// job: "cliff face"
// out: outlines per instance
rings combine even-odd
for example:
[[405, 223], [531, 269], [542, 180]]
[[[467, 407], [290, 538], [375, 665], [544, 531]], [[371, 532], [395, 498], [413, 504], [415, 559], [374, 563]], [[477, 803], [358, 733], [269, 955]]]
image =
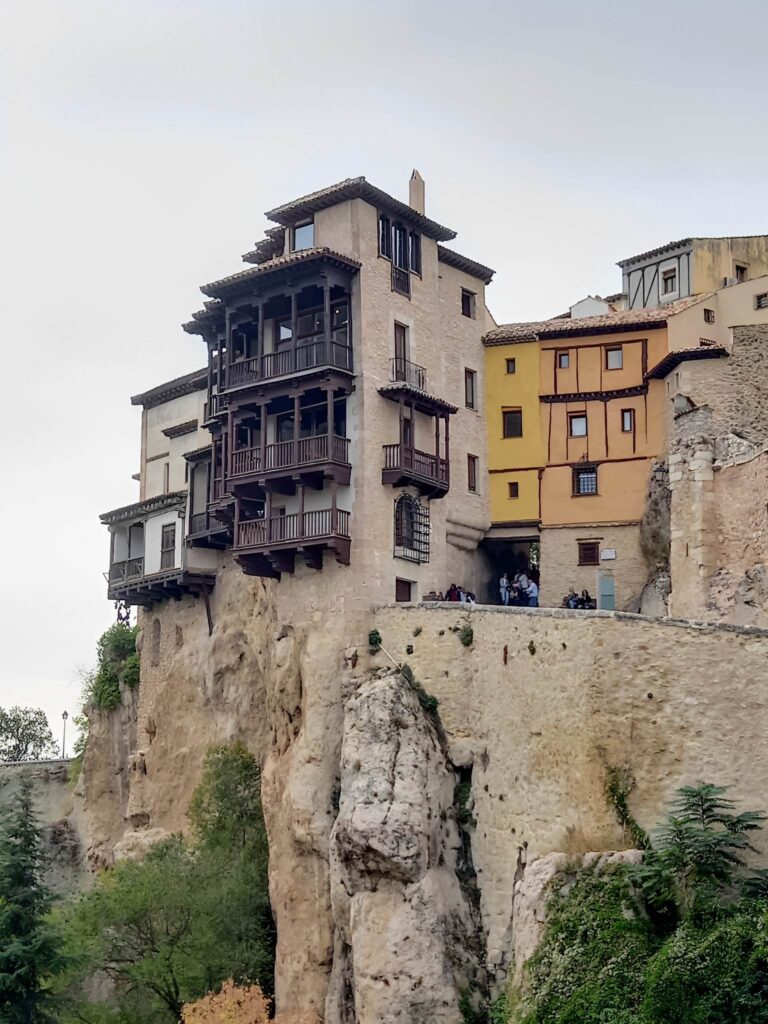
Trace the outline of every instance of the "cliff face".
[[[768, 790], [768, 762], [763, 741], [768, 722], [762, 689], [768, 634], [755, 630], [673, 623], [613, 613], [478, 609], [459, 620], [459, 609], [393, 606], [363, 612], [345, 606], [344, 590], [309, 569], [276, 584], [248, 578], [227, 564], [211, 597], [212, 635], [203, 602], [186, 599], [142, 616], [141, 684], [120, 713], [92, 728], [84, 782], [94, 864], [141, 852], [150, 841], [186, 825], [186, 810], [209, 746], [240, 739], [263, 760], [263, 803], [270, 840], [270, 889], [278, 933], [276, 996], [280, 1011], [316, 1010], [330, 1024], [424, 1021], [458, 1024], [459, 992], [470, 985], [498, 987], [535, 938], [550, 854], [574, 856], [629, 847], [603, 792], [607, 765], [627, 766], [638, 782], [629, 804], [644, 828], [659, 820], [672, 789], [703, 778], [732, 786], [737, 801]], [[425, 689], [439, 699], [440, 734], [415, 693], [382, 652], [371, 657], [366, 640], [374, 626], [394, 659], [409, 663]], [[737, 749], [723, 737], [723, 721], [739, 740]], [[469, 647], [459, 641], [459, 627], [470, 628]]]

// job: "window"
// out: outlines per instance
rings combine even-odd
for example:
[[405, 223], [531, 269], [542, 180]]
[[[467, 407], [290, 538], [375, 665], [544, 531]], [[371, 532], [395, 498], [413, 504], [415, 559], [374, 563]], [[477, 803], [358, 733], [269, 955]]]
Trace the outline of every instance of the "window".
[[478, 457], [474, 455], [468, 454], [467, 457], [468, 481], [468, 490], [476, 493], [478, 489], [477, 483], [478, 473]]
[[474, 293], [465, 289], [461, 289], [461, 311], [463, 316], [474, 319], [476, 314], [476, 297]]
[[516, 362], [515, 358], [507, 358], [506, 361], [506, 374], [516, 374]]
[[382, 213], [379, 218], [379, 251], [380, 255], [388, 259], [392, 259], [392, 228], [390, 218]]
[[676, 269], [671, 268], [662, 272], [662, 288], [661, 286], [662, 296], [677, 292], [677, 273]]
[[409, 235], [407, 230], [402, 224], [396, 223], [393, 228], [392, 277], [392, 290], [409, 297], [410, 293], [409, 252]]
[[403, 493], [396, 500], [394, 506], [394, 556], [419, 563], [427, 563], [429, 558], [430, 521], [428, 504], [423, 504], [411, 494]]
[[703, 311], [704, 319], [705, 323], [711, 324], [715, 324], [715, 314], [714, 310], [705, 308]]
[[169, 463], [163, 463], [163, 493], [170, 493], [170, 467]]
[[396, 578], [395, 583], [395, 601], [409, 603], [412, 599], [412, 589], [413, 585], [412, 581], [404, 580], [406, 579]]
[[522, 409], [512, 409], [510, 410], [503, 410], [503, 437], [507, 438], [522, 437]]
[[764, 309], [768, 308], [768, 293], [763, 293], [755, 296], [755, 309]]
[[[408, 359], [408, 328], [404, 325], [396, 322], [394, 325], [394, 335], [395, 365], [396, 373], [400, 372], [405, 373], [405, 364]], [[397, 376], [396, 379], [406, 379], [402, 376]]]
[[742, 283], [748, 279], [748, 267], [745, 265], [735, 264], [735, 278], [737, 283]]
[[594, 495], [598, 494], [597, 487], [597, 466], [586, 466], [574, 467], [573, 472], [573, 496]]
[[623, 351], [621, 347], [615, 348], [606, 348], [606, 369], [611, 370], [623, 369]]
[[578, 541], [578, 564], [581, 566], [596, 566], [600, 564], [599, 549], [599, 543], [595, 541]]
[[568, 418], [569, 424], [569, 437], [587, 437], [587, 417], [586, 413], [579, 413], [577, 414], [570, 414]]
[[621, 425], [622, 432], [630, 433], [634, 431], [635, 414], [633, 409], [626, 409], [621, 412]]
[[305, 250], [314, 246], [314, 225], [313, 220], [302, 224], [297, 224], [293, 229], [293, 251]]
[[410, 232], [410, 267], [412, 271], [420, 276], [422, 271], [421, 256], [421, 244], [420, 235], [416, 232]]
[[519, 496], [519, 482], [508, 482], [508, 493], [510, 499], [517, 499]]
[[170, 569], [175, 566], [175, 551], [176, 523], [162, 525], [161, 537], [161, 570]]
[[557, 367], [560, 369], [569, 369], [569, 351], [562, 351], [557, 353]]
[[477, 408], [476, 399], [476, 384], [477, 372], [470, 369], [465, 369], [465, 404], [468, 409], [474, 410]]

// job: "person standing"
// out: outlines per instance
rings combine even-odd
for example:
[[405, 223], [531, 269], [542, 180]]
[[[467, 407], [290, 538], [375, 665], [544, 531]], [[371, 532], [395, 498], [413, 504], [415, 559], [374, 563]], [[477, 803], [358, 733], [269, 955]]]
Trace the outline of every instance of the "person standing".
[[510, 582], [506, 572], [504, 572], [499, 581], [499, 588], [501, 600], [501, 603], [505, 606], [509, 605], [510, 595]]
[[528, 599], [528, 607], [539, 607], [539, 590], [538, 586], [534, 580], [531, 580], [525, 592]]

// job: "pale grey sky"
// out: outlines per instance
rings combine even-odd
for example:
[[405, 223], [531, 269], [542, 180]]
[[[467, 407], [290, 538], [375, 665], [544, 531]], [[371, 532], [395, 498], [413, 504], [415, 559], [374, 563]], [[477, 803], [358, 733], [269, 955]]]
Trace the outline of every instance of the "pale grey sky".
[[108, 543], [97, 514], [137, 498], [139, 415], [128, 396], [203, 364], [203, 346], [178, 327], [200, 303], [197, 285], [232, 271], [266, 224], [261, 211], [348, 176], [361, 175], [403, 199], [413, 166], [427, 179], [427, 214], [459, 231], [456, 248], [498, 270], [488, 298], [498, 321], [550, 317], [587, 293], [619, 290], [618, 259], [688, 234], [746, 234], [767, 232], [765, 0], [726, 5], [710, 0], [455, 2], [451, 0], [390, 0], [386, 3], [205, 0], [0, 0], [0, 208], [4, 353], [2, 502], [3, 584], [0, 588], [0, 705], [18, 702], [44, 706], [58, 735], [61, 711], [77, 709], [76, 667], [93, 664], [95, 640], [115, 615], [105, 596]]

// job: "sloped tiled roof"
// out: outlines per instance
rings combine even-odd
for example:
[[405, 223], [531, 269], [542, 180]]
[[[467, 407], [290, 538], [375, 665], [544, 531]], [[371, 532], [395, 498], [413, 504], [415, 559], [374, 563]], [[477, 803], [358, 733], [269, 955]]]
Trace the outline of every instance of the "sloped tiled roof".
[[184, 396], [207, 387], [208, 368], [206, 367], [159, 385], [143, 393], [131, 397], [131, 404], [150, 408], [175, 398]]
[[108, 525], [172, 507], [180, 505], [186, 500], [187, 490], [167, 493], [155, 496], [148, 499], [101, 514], [99, 519], [103, 524]]
[[711, 293], [690, 297], [649, 309], [624, 310], [590, 317], [570, 318], [564, 317], [552, 320], [501, 325], [486, 334], [483, 341], [488, 346], [571, 336], [582, 336], [661, 328], [672, 317], [710, 297]]
[[718, 358], [729, 355], [724, 347], [710, 344], [689, 348], [676, 350], [669, 353], [645, 374], [646, 379], [662, 379], [666, 376], [681, 363], [685, 361]]
[[711, 236], [691, 237], [667, 243], [661, 246], [628, 258], [618, 262], [617, 265], [622, 268], [630, 264], [648, 259], [658, 255], [662, 255], [666, 252], [671, 251], [698, 241], [715, 241], [738, 240], [757, 238], [766, 238], [765, 234], [757, 235], [737, 236]]
[[202, 286], [200, 290], [206, 295], [213, 297], [236, 289], [252, 280], [288, 267], [313, 260], [322, 259], [356, 270], [360, 268], [360, 263], [350, 257], [325, 247], [314, 247], [277, 257], [255, 266]]
[[361, 198], [376, 206], [393, 213], [418, 227], [423, 234], [438, 241], [446, 241], [456, 237], [456, 232], [428, 218], [411, 207], [369, 183], [364, 176], [347, 179], [289, 202], [266, 212], [267, 218], [283, 225], [293, 224], [299, 219], [336, 204], [350, 199]]
[[481, 280], [486, 284], [490, 283], [495, 271], [448, 248], [438, 244], [437, 248], [439, 261], [451, 266]]

